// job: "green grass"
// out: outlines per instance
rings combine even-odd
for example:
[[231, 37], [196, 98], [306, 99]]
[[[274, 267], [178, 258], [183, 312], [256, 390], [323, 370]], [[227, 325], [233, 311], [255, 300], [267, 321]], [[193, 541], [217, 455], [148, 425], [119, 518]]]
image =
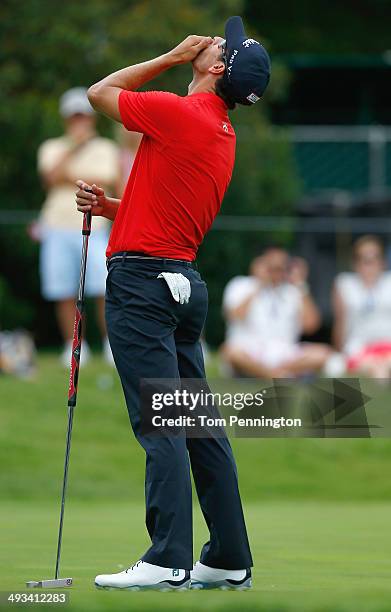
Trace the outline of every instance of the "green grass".
[[[248, 501], [285, 499], [379, 500], [391, 500], [391, 481], [383, 476], [391, 471], [391, 440], [385, 438], [371, 439], [247, 439], [232, 440], [237, 459], [243, 496]], [[0, 490], [4, 498], [42, 501], [57, 498], [62, 468], [67, 418], [66, 399], [68, 372], [60, 367], [53, 356], [40, 357], [36, 379], [32, 381], [19, 381], [9, 377], [0, 378], [0, 465], [6, 467], [0, 471]], [[95, 358], [81, 373], [78, 403], [75, 414], [72, 448], [70, 493], [73, 498], [82, 500], [109, 499], [138, 502], [143, 495], [144, 453], [133, 437], [119, 381], [115, 372]]]
[[[70, 499], [64, 535], [62, 575], [74, 577], [75, 585], [70, 591], [70, 609], [83, 611], [110, 610], [200, 610], [294, 610], [311, 611], [390, 610], [386, 603], [391, 601], [390, 562], [391, 538], [389, 523], [391, 504], [375, 503], [288, 502], [251, 503], [245, 506], [255, 563], [253, 591], [244, 593], [218, 592], [193, 592], [164, 594], [96, 591], [93, 585], [94, 574], [118, 570], [137, 559], [147, 546], [147, 538], [142, 526], [144, 510], [141, 504], [107, 503], [84, 504]], [[0, 558], [1, 575], [0, 590], [23, 590], [25, 580], [52, 577], [58, 514], [58, 508], [52, 504], [9, 502], [1, 505], [0, 519], [2, 527]], [[197, 551], [207, 534], [198, 512], [195, 521]]]
[[[391, 507], [391, 441], [383, 438], [347, 440], [275, 439], [239, 439], [233, 441], [255, 563], [253, 591], [243, 593], [211, 592], [167, 593], [119, 593], [95, 591], [91, 581], [96, 573], [119, 570], [119, 564], [130, 564], [140, 556], [148, 545], [144, 522], [143, 494], [144, 454], [132, 436], [119, 382], [114, 372], [97, 359], [81, 371], [78, 405], [76, 409], [64, 538], [62, 575], [71, 574], [76, 582], [70, 593], [72, 611], [125, 610], [204, 610], [327, 611], [391, 611], [391, 537], [389, 526]], [[23, 590], [25, 580], [52, 577], [56, 543], [66, 424], [66, 400], [67, 372], [61, 369], [53, 355], [40, 356], [36, 379], [28, 382], [5, 377], [0, 380], [0, 591]], [[195, 557], [206, 536], [205, 527], [197, 509], [195, 517]]]

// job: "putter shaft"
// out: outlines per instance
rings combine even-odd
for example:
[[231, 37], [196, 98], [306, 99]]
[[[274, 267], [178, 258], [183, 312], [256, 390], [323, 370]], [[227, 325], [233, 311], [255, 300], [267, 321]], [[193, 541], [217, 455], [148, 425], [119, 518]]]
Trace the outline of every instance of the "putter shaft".
[[76, 405], [82, 338], [82, 326], [84, 310], [84, 292], [89, 238], [91, 231], [91, 212], [84, 214], [82, 233], [83, 239], [79, 282], [78, 297], [76, 305], [70, 372], [68, 396], [68, 422], [66, 438], [66, 444], [62, 490], [60, 518], [58, 535], [57, 550], [55, 572], [55, 581], [59, 581], [59, 575], [65, 503], [68, 479], [69, 464], [72, 434], [74, 411]]

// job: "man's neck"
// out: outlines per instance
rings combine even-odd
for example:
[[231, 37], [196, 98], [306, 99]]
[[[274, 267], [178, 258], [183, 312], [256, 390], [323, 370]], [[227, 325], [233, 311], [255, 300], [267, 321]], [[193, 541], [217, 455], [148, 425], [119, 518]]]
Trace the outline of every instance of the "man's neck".
[[193, 79], [188, 87], [188, 95], [203, 93], [210, 93], [215, 94], [215, 83], [214, 79], [210, 79], [210, 75], [200, 75], [199, 73], [193, 72]]

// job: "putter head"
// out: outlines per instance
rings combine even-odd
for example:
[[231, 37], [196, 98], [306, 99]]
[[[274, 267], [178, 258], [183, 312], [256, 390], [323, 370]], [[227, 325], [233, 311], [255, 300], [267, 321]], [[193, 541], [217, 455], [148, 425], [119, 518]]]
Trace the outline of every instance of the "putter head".
[[61, 579], [52, 579], [36, 581], [30, 581], [26, 582], [26, 588], [63, 588], [72, 586], [73, 582], [73, 578], [63, 578]]

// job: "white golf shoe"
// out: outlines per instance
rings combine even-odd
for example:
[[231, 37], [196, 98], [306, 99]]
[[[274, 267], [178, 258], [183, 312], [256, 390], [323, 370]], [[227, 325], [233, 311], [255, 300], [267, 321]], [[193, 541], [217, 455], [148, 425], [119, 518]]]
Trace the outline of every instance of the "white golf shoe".
[[121, 589], [137, 591], [142, 590], [158, 590], [162, 591], [179, 590], [187, 590], [190, 586], [190, 571], [181, 569], [172, 569], [154, 565], [140, 560], [127, 569], [118, 573], [112, 574], [105, 574], [96, 576], [95, 582], [96, 587], [106, 589]]
[[205, 565], [200, 562], [196, 562], [191, 573], [191, 589], [209, 589], [232, 590], [246, 590], [252, 587], [251, 569], [235, 570], [217, 569]]

